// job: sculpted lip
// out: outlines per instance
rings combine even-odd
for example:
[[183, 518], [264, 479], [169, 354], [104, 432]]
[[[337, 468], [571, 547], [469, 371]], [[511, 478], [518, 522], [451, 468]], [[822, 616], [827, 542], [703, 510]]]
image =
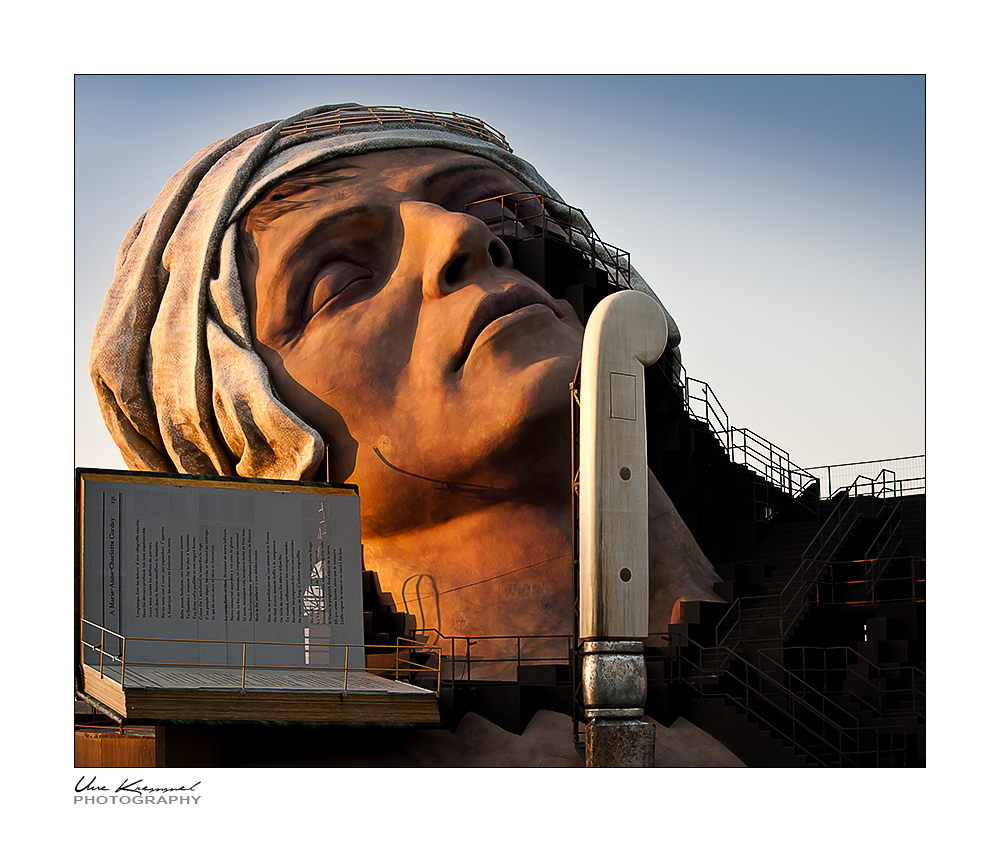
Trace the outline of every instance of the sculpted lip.
[[460, 370], [466, 362], [476, 340], [489, 325], [501, 318], [532, 305], [544, 305], [558, 318], [562, 317], [541, 292], [525, 285], [518, 284], [502, 292], [485, 296], [479, 303], [470, 321], [455, 360], [454, 370]]

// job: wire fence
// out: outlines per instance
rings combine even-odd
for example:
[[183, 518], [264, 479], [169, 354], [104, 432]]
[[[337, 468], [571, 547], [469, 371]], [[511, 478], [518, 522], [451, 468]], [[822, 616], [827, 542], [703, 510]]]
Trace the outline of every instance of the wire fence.
[[893, 496], [925, 493], [926, 487], [925, 455], [912, 456], [873, 461], [849, 463], [806, 468], [809, 473], [820, 479], [820, 496], [825, 499], [834, 496], [837, 492], [854, 485], [859, 478], [874, 478], [884, 471], [886, 475], [892, 477]]

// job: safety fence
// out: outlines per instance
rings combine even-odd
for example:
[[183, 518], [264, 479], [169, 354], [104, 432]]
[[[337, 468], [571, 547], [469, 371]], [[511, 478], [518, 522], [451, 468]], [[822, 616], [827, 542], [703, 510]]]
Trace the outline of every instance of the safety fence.
[[895, 496], [921, 494], [926, 492], [926, 476], [925, 455], [912, 456], [862, 462], [845, 463], [814, 467], [804, 469], [819, 478], [821, 498], [828, 499], [852, 487], [859, 488], [859, 483], [868, 490], [861, 492], [876, 496]]
[[818, 478], [792, 461], [788, 452], [751, 430], [732, 426], [728, 414], [710, 385], [706, 382], [688, 376], [679, 362], [674, 369], [679, 372], [679, 381], [682, 385], [685, 409], [690, 417], [701, 421], [707, 426], [733, 463], [745, 466], [767, 481], [771, 486], [791, 496], [800, 497], [810, 492], [814, 494], [818, 483]]
[[[309, 664], [279, 663], [279, 658], [260, 657], [259, 653], [294, 647], [305, 653], [305, 643], [127, 636], [81, 618], [80, 647], [81, 662], [119, 683], [124, 690], [129, 680], [129, 671], [139, 668], [199, 669], [199, 686], [203, 689], [248, 689], [248, 680], [265, 672], [288, 671], [300, 674], [324, 675], [340, 680], [337, 689], [347, 693], [351, 688], [351, 678], [363, 673], [373, 673], [407, 683], [427, 683], [428, 679], [439, 693], [441, 676], [439, 650], [420, 641], [398, 636], [395, 644], [346, 644], [310, 642], [308, 646], [314, 656]], [[162, 652], [164, 646], [180, 644], [223, 647], [227, 653], [239, 653], [239, 663], [227, 661], [215, 663], [160, 656], [153, 658], [149, 653]], [[138, 644], [144, 644], [141, 657], [132, 655]], [[418, 659], [413, 656], [418, 649], [425, 657]], [[315, 658], [316, 653], [326, 653], [327, 658]]]
[[432, 628], [417, 629], [414, 634], [434, 641], [433, 648], [439, 651], [441, 657], [439, 670], [442, 682], [451, 686], [468, 681], [515, 681], [524, 674], [525, 667], [571, 665], [575, 662], [575, 640], [573, 634], [522, 636], [447, 636]]
[[857, 524], [863, 519], [881, 522], [881, 528], [863, 557], [881, 561], [877, 572], [872, 574], [872, 587], [900, 546], [901, 536], [898, 500], [872, 492], [872, 486], [886, 486], [886, 475], [883, 471], [874, 481], [862, 477], [844, 491], [837, 503], [804, 552], [800, 565], [779, 595], [780, 627], [782, 636], [786, 636], [813, 601], [817, 584], [824, 580], [826, 573]]

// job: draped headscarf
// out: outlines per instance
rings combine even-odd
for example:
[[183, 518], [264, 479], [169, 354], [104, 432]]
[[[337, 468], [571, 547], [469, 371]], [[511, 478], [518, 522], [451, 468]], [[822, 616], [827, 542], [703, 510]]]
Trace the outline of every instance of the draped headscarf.
[[[129, 468], [136, 470], [297, 480], [312, 478], [325, 452], [322, 437], [284, 404], [272, 388], [265, 363], [255, 351], [237, 265], [238, 223], [243, 213], [284, 177], [327, 159], [387, 149], [426, 146], [449, 148], [486, 158], [519, 178], [529, 189], [562, 203], [562, 199], [530, 164], [515, 156], [503, 137], [482, 121], [461, 115], [347, 104], [312, 108], [281, 121], [266, 123], [206, 146], [169, 180], [152, 206], [129, 230], [118, 252], [114, 277], [95, 331], [89, 366], [104, 419]], [[573, 228], [593, 234], [584, 216], [567, 208]], [[656, 297], [629, 264], [628, 284]], [[679, 343], [679, 332], [667, 313], [671, 347]]]

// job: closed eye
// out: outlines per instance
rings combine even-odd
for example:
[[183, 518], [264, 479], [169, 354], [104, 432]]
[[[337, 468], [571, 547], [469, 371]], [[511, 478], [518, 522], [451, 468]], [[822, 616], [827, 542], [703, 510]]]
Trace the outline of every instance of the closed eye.
[[373, 272], [368, 268], [348, 260], [338, 259], [324, 264], [317, 273], [305, 300], [303, 308], [303, 318], [307, 322], [329, 303], [341, 296], [355, 283], [373, 278]]

